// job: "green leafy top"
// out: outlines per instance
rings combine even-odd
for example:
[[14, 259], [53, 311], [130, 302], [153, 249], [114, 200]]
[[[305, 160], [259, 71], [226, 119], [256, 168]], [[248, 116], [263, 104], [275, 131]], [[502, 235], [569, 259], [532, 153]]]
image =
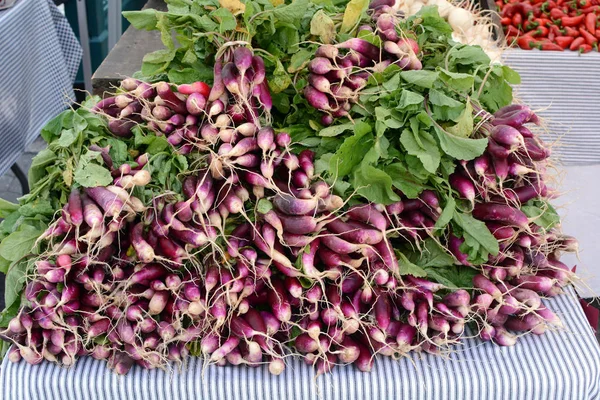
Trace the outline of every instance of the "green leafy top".
[[[398, 191], [411, 199], [440, 180], [446, 181], [457, 160], [470, 160], [482, 154], [487, 145], [487, 138], [476, 136], [475, 128], [478, 121], [473, 115], [473, 103], [492, 111], [511, 102], [513, 93], [508, 81], [515, 81], [515, 74], [510, 68], [490, 64], [490, 60], [480, 47], [468, 46], [453, 42], [450, 36], [452, 29], [438, 14], [435, 7], [424, 7], [418, 14], [399, 24], [404, 35], [417, 38], [423, 53], [423, 70], [400, 71], [394, 64], [381, 73], [374, 75], [360, 97], [360, 106], [355, 106], [351, 112], [357, 118], [352, 122], [342, 122], [320, 130], [316, 122], [305, 124], [303, 130], [296, 126], [292, 132], [295, 141], [306, 147], [313, 147], [317, 153], [319, 172], [339, 189], [343, 189], [345, 195], [356, 191], [367, 200], [387, 204], [399, 200]], [[311, 133], [320, 135], [321, 140], [311, 140]], [[297, 114], [302, 112], [299, 104]]]
[[[167, 189], [178, 193], [182, 187], [177, 175], [188, 169], [188, 159], [173, 152], [172, 148], [164, 138], [145, 134], [140, 127], [135, 129], [135, 136], [128, 140], [114, 137], [106, 128], [106, 121], [98, 115], [89, 111], [100, 98], [89, 98], [78, 110], [66, 110], [53, 119], [42, 129], [41, 135], [49, 145], [33, 158], [29, 173], [30, 193], [20, 198], [18, 205], [0, 199], [0, 251], [0, 272], [7, 274], [6, 283], [5, 302], [9, 311], [12, 304], [20, 304], [20, 295], [29, 266], [30, 256], [47, 250], [38, 240], [55, 216], [56, 212], [64, 206], [73, 187], [105, 186], [112, 183], [113, 179], [99, 152], [90, 150], [90, 146], [108, 147], [114, 168], [126, 163], [136, 166], [134, 159], [138, 154], [147, 153], [149, 157], [148, 168], [153, 175], [153, 181], [159, 184], [155, 187], [149, 186], [143, 190], [136, 189], [136, 196], [144, 200], [149, 200], [157, 193], [164, 193]], [[4, 316], [9, 314], [2, 314], [0, 318], [0, 327]]]

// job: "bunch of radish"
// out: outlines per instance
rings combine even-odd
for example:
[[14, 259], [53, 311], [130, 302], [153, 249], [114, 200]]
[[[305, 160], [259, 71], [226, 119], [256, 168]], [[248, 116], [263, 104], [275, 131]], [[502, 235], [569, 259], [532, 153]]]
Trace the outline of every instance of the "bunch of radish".
[[[324, 113], [321, 119], [322, 124], [326, 126], [331, 124], [335, 118], [347, 116], [352, 104], [357, 102], [361, 90], [366, 86], [369, 76], [375, 72], [381, 72], [390, 65], [394, 64], [405, 70], [419, 70], [423, 68], [418, 55], [420, 51], [418, 44], [414, 39], [406, 37], [400, 37], [396, 29], [397, 22], [400, 17], [390, 6], [378, 6], [372, 1], [372, 24], [359, 27], [358, 37], [349, 39], [339, 44], [321, 44], [308, 66], [309, 73], [307, 85], [304, 89], [304, 94], [309, 104]], [[371, 34], [377, 34], [382, 41], [381, 49], [360, 36]]]
[[81, 194], [78, 188], [73, 190], [61, 213], [61, 217], [56, 220], [41, 237], [41, 239], [48, 239], [55, 243], [52, 251], [57, 254], [71, 254], [81, 251], [92, 253], [97, 253], [104, 248], [113, 244], [117, 239], [117, 234], [127, 223], [135, 218], [136, 213], [144, 211], [145, 207], [143, 203], [123, 188], [116, 186], [86, 188]]
[[[108, 148], [93, 146], [114, 178], [112, 186], [74, 189], [60, 215], [40, 240], [47, 242], [49, 250], [38, 257], [27, 284], [27, 304], [1, 335], [15, 344], [8, 358], [36, 363], [44, 359], [70, 366], [80, 354], [106, 360], [117, 373], [126, 373], [135, 363], [145, 368], [164, 368], [171, 362], [182, 363], [190, 352], [218, 365], [267, 365], [272, 374], [282, 373], [288, 355], [300, 355], [321, 374], [338, 364], [354, 364], [363, 372], [371, 369], [375, 355], [403, 356], [414, 350], [443, 354], [462, 339], [467, 322], [478, 324], [477, 336], [501, 345], [512, 345], [516, 339], [508, 330], [529, 330], [540, 334], [548, 324], [559, 325], [557, 317], [541, 303], [540, 295], [553, 296], [574, 279], [570, 270], [557, 260], [560, 252], [573, 250], [574, 240], [539, 227], [519, 209], [527, 201], [548, 195], [542, 177], [549, 151], [524, 124], [538, 120], [528, 107], [513, 105], [487, 116], [479, 132], [490, 136], [486, 153], [471, 162], [462, 162], [450, 179], [451, 186], [473, 206], [472, 215], [485, 223], [498, 241], [501, 252], [480, 266], [473, 266], [461, 249], [463, 239], [447, 231], [439, 240], [462, 268], [477, 268], [473, 291], [450, 289], [435, 281], [402, 274], [395, 249], [441, 235], [434, 227], [442, 212], [440, 192], [425, 190], [415, 200], [405, 197], [393, 204], [348, 204], [315, 174], [314, 153], [307, 149], [296, 154], [289, 133], [275, 131], [270, 123], [271, 100], [262, 60], [240, 42], [218, 51], [213, 88], [200, 82], [177, 86], [162, 82], [153, 85], [133, 79], [123, 80], [121, 94], [103, 100], [93, 109], [108, 119], [108, 129], [117, 136], [128, 137], [137, 124], [149, 135], [165, 136], [175, 150], [193, 160], [192, 168], [180, 175], [181, 193], [146, 188], [150, 198], [145, 204], [131, 195], [136, 187], [150, 184], [153, 178], [147, 153], [115, 169]], [[372, 30], [384, 40], [383, 50], [358, 37], [336, 45], [322, 45], [309, 65], [310, 75], [305, 94], [310, 104], [325, 112], [324, 125], [346, 113], [371, 72], [395, 62], [406, 68], [419, 68], [416, 43], [389, 31], [398, 16], [386, 6], [374, 6]], [[401, 53], [390, 51], [392, 44], [405, 46]]]
[[148, 162], [148, 154], [144, 154], [140, 155], [136, 158], [134, 163], [124, 163], [119, 166], [119, 168], [115, 168], [114, 164], [109, 152], [111, 147], [109, 146], [102, 148], [97, 145], [90, 145], [89, 150], [99, 152], [104, 163], [111, 173], [114, 178], [114, 185], [128, 190], [138, 186], [145, 186], [151, 181], [151, 173], [145, 168]]
[[465, 44], [481, 46], [488, 56], [494, 61], [500, 61], [500, 49], [497, 43], [493, 39], [492, 34], [494, 26], [491, 17], [480, 10], [477, 4], [471, 2], [440, 0], [375, 0], [370, 3], [370, 9], [392, 11], [408, 17], [416, 14], [425, 6], [437, 6], [440, 16], [447, 20], [447, 21], [454, 31], [452, 36], [455, 41]]
[[[488, 147], [483, 155], [470, 162], [461, 164], [462, 168], [450, 178], [450, 182], [460, 195], [472, 203], [474, 217], [485, 222], [488, 228], [499, 242], [500, 254], [489, 259], [481, 268], [482, 274], [475, 277], [474, 286], [484, 291], [474, 299], [474, 307], [482, 318], [481, 337], [485, 340], [493, 339], [500, 344], [512, 344], [517, 339], [506, 330], [529, 331], [542, 334], [548, 324], [561, 326], [559, 319], [541, 303], [539, 295], [552, 296], [559, 294], [562, 288], [573, 281], [574, 275], [567, 266], [559, 261], [561, 251], [577, 251], [575, 239], [537, 225], [535, 219], [530, 220], [520, 208], [530, 200], [547, 198], [549, 192], [543, 179], [550, 151], [525, 124], [530, 123], [539, 124], [538, 118], [529, 107], [515, 104], [501, 109], [493, 115], [488, 115], [482, 129], [489, 137]], [[470, 265], [466, 255], [459, 250], [462, 240], [450, 234], [447, 247], [461, 264]]]
[[239, 46], [234, 49], [225, 49], [216, 62], [214, 69], [214, 84], [212, 89], [202, 82], [179, 85], [175, 87], [166, 82], [159, 82], [153, 85], [133, 79], [124, 79], [121, 84], [124, 93], [104, 99], [94, 107], [94, 111], [105, 114], [109, 119], [108, 129], [117, 136], [131, 137], [131, 128], [137, 123], [147, 122], [147, 127], [158, 135], [165, 135], [170, 144], [177, 147], [180, 154], [187, 154], [195, 150], [203, 150], [219, 142], [227, 143], [233, 145], [245, 137], [252, 137], [261, 126], [260, 118], [268, 114], [272, 106], [272, 101], [265, 78], [265, 68], [263, 59], [244, 46]]
[[[31, 308], [24, 308], [1, 335], [16, 344], [11, 353], [11, 360], [16, 361], [21, 357], [31, 363], [39, 363], [44, 359], [71, 366], [77, 356], [86, 355], [106, 360], [117, 373], [124, 375], [135, 362], [146, 368], [162, 367], [167, 360], [181, 362], [187, 353], [185, 344], [200, 337], [204, 309], [200, 303], [200, 280], [185, 274], [179, 274], [157, 264], [132, 264], [125, 261], [128, 257], [125, 249], [120, 256], [116, 247], [110, 247], [94, 258], [83, 254], [59, 255], [54, 263], [47, 260], [37, 262], [34, 279], [27, 285], [26, 294]], [[55, 270], [59, 268], [68, 271], [59, 283], [52, 282], [42, 275], [45, 269]], [[126, 247], [127, 241], [123, 238], [121, 245]]]

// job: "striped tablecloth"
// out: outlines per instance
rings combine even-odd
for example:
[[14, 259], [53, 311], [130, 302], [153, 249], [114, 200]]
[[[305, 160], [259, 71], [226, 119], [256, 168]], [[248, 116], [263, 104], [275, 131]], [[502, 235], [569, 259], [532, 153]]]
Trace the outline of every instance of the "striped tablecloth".
[[44, 124], [74, 101], [73, 84], [81, 60], [82, 50], [68, 22], [51, 0], [18, 0], [13, 7], [0, 11], [0, 176], [4, 173], [18, 158], [25, 149], [38, 135]]
[[15, 364], [5, 360], [0, 369], [0, 398], [7, 400], [55, 400], [62, 399], [85, 400], [139, 399], [224, 400], [297, 400], [320, 399], [326, 400], [457, 399], [565, 400], [570, 399], [600, 399], [600, 347], [571, 288], [566, 294], [548, 301], [548, 305], [561, 316], [566, 325], [565, 330], [550, 332], [541, 336], [531, 335], [523, 338], [513, 347], [502, 347], [469, 339], [448, 359], [428, 355], [397, 361], [378, 357], [372, 373], [362, 373], [351, 367], [337, 367], [331, 374], [315, 379], [313, 370], [302, 362], [290, 360], [284, 374], [272, 377], [265, 368], [203, 366], [201, 359], [192, 359], [187, 368], [182, 372], [147, 371], [136, 367], [126, 376], [120, 377], [107, 370], [104, 362], [83, 358], [70, 370], [48, 363], [32, 366], [22, 362]]
[[584, 54], [568, 51], [561, 52], [532, 50], [508, 49], [504, 55], [504, 62], [521, 74], [522, 82], [515, 92], [522, 102], [529, 105], [539, 113], [547, 125], [546, 139], [550, 141], [560, 140], [560, 144], [553, 149], [564, 165], [583, 165], [600, 164], [600, 53], [594, 52]]
[[557, 179], [551, 186], [560, 192], [560, 197], [554, 201], [563, 219], [563, 229], [565, 233], [578, 237], [581, 253], [579, 258], [567, 255], [566, 259], [569, 264], [578, 264], [578, 273], [586, 281], [587, 287], [583, 287], [578, 290], [581, 295], [587, 298], [600, 296], [600, 240], [597, 233], [597, 228], [600, 223], [600, 210], [597, 204], [600, 191], [600, 55], [597, 51], [584, 54], [568, 51], [563, 52], [511, 49], [505, 52], [504, 62], [520, 73], [523, 82], [516, 89], [516, 94], [521, 101], [537, 110], [546, 125], [544, 135], [548, 142], [558, 141], [552, 150], [564, 168], [559, 168]]

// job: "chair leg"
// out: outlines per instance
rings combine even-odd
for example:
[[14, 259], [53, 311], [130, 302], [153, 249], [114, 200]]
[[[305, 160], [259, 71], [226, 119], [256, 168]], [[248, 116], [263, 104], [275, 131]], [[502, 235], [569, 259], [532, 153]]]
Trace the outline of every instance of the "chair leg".
[[12, 171], [19, 181], [21, 185], [23, 195], [25, 195], [29, 193], [29, 186], [27, 177], [17, 163], [15, 162], [11, 167]]

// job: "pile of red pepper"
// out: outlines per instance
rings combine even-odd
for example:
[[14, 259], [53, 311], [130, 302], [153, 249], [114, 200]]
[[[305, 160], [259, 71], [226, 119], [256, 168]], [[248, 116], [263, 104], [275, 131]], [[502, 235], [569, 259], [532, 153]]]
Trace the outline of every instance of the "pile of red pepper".
[[567, 49], [585, 53], [594, 49], [598, 51], [598, 43], [600, 39], [600, 0], [497, 0], [496, 3], [500, 9], [501, 20], [508, 44], [516, 43], [521, 49], [530, 50], [536, 48], [543, 50], [563, 51]]

